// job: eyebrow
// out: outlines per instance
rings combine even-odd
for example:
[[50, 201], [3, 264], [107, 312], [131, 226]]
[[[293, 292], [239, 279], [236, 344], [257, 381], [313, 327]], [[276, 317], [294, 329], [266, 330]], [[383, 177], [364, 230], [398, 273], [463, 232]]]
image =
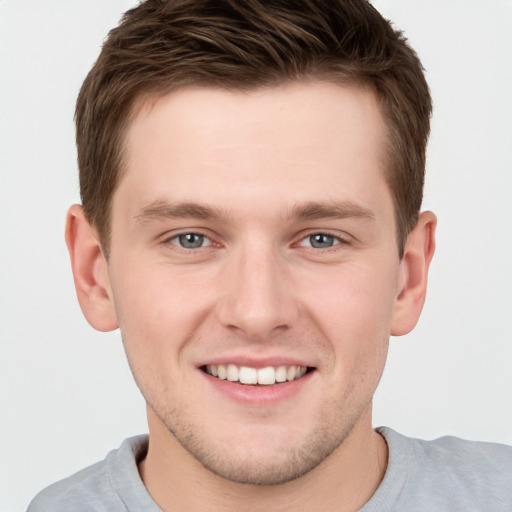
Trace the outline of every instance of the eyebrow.
[[166, 201], [156, 201], [144, 207], [134, 215], [134, 219], [142, 223], [153, 220], [161, 220], [177, 218], [192, 218], [202, 220], [226, 220], [228, 216], [226, 212], [217, 208], [197, 204], [192, 202], [170, 203]]
[[[231, 215], [224, 210], [191, 202], [170, 203], [166, 201], [156, 201], [144, 207], [133, 216], [136, 221], [143, 223], [153, 220], [161, 220], [181, 218], [191, 218], [201, 220], [214, 220], [227, 222]], [[326, 203], [310, 202], [296, 205], [290, 209], [287, 218], [300, 221], [322, 219], [343, 219], [350, 218], [372, 220], [376, 217], [374, 212], [369, 209], [351, 201], [331, 202]]]
[[351, 218], [367, 220], [375, 220], [375, 213], [369, 209], [351, 201], [343, 201], [337, 202], [319, 203], [313, 202], [297, 205], [291, 209], [289, 217], [301, 220], [311, 220], [332, 218], [333, 219], [340, 219]]

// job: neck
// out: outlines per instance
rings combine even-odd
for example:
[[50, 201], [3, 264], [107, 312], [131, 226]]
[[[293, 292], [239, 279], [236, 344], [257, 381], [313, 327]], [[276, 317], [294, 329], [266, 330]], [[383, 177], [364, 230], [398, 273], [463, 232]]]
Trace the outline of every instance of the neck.
[[318, 510], [343, 512], [357, 510], [369, 500], [383, 479], [387, 464], [387, 446], [385, 440], [371, 427], [371, 406], [361, 417], [342, 444], [318, 466], [303, 476], [283, 484], [263, 486], [236, 483], [216, 475], [205, 468], [187, 452], [154, 414], [148, 411], [150, 439], [147, 457], [139, 464], [140, 475], [149, 493], [162, 510], [202, 510], [210, 512], [225, 512], [237, 509], [250, 510], [255, 512], [271, 510], [278, 512], [291, 510], [300, 511]]

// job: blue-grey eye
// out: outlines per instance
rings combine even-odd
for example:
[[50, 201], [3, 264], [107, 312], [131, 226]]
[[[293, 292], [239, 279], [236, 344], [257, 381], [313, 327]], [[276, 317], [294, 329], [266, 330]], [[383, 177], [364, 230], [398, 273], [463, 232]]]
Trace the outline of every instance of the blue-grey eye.
[[184, 248], [190, 249], [194, 249], [202, 247], [205, 245], [205, 236], [195, 233], [187, 233], [178, 236], [177, 238], [180, 246]]
[[308, 237], [311, 247], [320, 249], [325, 248], [330, 248], [336, 244], [336, 238], [330, 235], [321, 233], [317, 233]]

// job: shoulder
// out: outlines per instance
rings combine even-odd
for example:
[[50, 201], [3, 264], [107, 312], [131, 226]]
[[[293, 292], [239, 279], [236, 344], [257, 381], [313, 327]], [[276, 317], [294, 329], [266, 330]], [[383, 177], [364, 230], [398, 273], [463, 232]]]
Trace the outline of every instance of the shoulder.
[[[408, 438], [386, 428], [382, 428], [378, 431], [385, 437], [389, 447], [389, 471], [397, 479], [399, 471], [405, 473], [405, 477], [402, 481], [402, 494], [405, 498], [420, 502], [423, 500], [436, 510], [479, 510], [508, 511], [512, 510], [512, 447], [494, 443], [469, 441], [449, 436], [430, 441]], [[448, 504], [450, 508], [441, 508]]]
[[445, 467], [448, 466], [453, 473], [457, 468], [459, 473], [465, 474], [470, 477], [476, 474], [480, 477], [485, 476], [495, 479], [501, 475], [511, 478], [512, 472], [512, 447], [497, 443], [470, 441], [451, 436], [447, 436], [431, 441], [426, 441], [420, 442], [420, 446], [426, 455], [435, 463], [441, 461]]
[[395, 442], [397, 446], [402, 449], [407, 445], [405, 452], [413, 468], [422, 469], [418, 463], [426, 464], [427, 468], [437, 474], [443, 474], [459, 480], [466, 480], [470, 482], [474, 480], [494, 482], [505, 482], [510, 486], [512, 482], [512, 447], [496, 443], [470, 441], [451, 436], [447, 436], [428, 441], [406, 437], [386, 429], [388, 433], [386, 438], [392, 438], [391, 443]]
[[33, 499], [28, 508], [27, 512], [61, 512], [73, 510], [75, 512], [103, 511], [107, 512], [127, 511], [120, 494], [120, 487], [127, 484], [127, 480], [139, 480], [134, 482], [134, 488], [139, 483], [144, 486], [138, 477], [136, 457], [147, 444], [147, 436], [138, 436], [124, 441], [120, 448], [110, 452], [105, 459], [45, 488]]
[[99, 496], [106, 497], [111, 501], [113, 497], [109, 481], [106, 461], [101, 461], [80, 471], [69, 477], [55, 483], [44, 489], [33, 499], [28, 508], [28, 512], [43, 512], [71, 510], [75, 510], [79, 512], [93, 510], [104, 510], [96, 508], [96, 504]]

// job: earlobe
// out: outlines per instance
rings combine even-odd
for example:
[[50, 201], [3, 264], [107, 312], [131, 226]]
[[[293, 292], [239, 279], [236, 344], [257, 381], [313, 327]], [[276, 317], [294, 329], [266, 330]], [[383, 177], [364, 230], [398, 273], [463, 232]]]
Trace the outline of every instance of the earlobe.
[[83, 313], [89, 323], [96, 329], [100, 331], [111, 331], [118, 327], [108, 273], [107, 263], [98, 240], [80, 205], [73, 205], [68, 211], [66, 223], [65, 237], [70, 256], [77, 296]]
[[409, 333], [417, 323], [424, 305], [426, 294], [429, 266], [435, 250], [435, 231], [437, 220], [433, 213], [428, 211], [420, 214], [417, 224], [413, 230], [408, 236], [400, 269], [400, 280], [397, 297], [393, 311], [391, 327], [391, 335], [398, 336]]

